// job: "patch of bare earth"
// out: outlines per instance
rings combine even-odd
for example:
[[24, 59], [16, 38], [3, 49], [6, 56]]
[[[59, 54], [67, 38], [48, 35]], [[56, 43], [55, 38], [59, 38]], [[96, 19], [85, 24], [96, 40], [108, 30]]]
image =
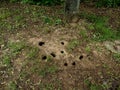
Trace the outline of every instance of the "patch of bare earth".
[[[104, 84], [105, 81], [108, 84], [112, 83], [111, 82], [111, 80], [113, 80], [117, 77], [118, 81], [120, 76], [119, 68], [120, 70], [120, 65], [114, 61], [112, 57], [112, 53], [106, 50], [103, 43], [90, 42], [88, 43], [85, 41], [83, 39], [81, 36], [79, 36], [72, 31], [74, 31], [78, 32], [76, 28], [61, 28], [57, 29], [53, 32], [49, 34], [37, 37], [30, 38], [28, 41], [39, 48], [42, 51], [40, 52], [45, 52], [42, 54], [47, 56], [51, 54], [54, 64], [57, 64], [58, 68], [59, 68], [57, 73], [50, 78], [53, 79], [54, 77], [58, 77], [56, 78], [61, 81], [62, 87], [63, 90], [71, 90], [75, 89], [80, 90], [87, 90], [87, 87], [84, 81], [87, 79], [91, 81], [92, 83], [103, 84]], [[75, 39], [73, 38], [77, 38], [82, 41], [82, 40], [85, 42], [81, 42], [81, 44], [79, 45], [71, 52], [68, 51], [67, 48], [68, 45], [70, 40]], [[86, 51], [86, 47], [88, 46], [90, 47], [90, 51], [88, 52]], [[48, 75], [44, 80], [43, 78], [43, 83], [45, 79], [45, 83], [48, 77], [48, 79], [50, 79]], [[84, 28], [80, 26], [79, 26], [79, 28]]]

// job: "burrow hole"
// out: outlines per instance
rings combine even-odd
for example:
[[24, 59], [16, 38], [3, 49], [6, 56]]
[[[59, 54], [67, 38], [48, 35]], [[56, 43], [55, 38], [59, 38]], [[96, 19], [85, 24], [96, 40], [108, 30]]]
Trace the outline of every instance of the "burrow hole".
[[74, 62], [71, 64], [74, 66], [77, 64]]
[[64, 45], [64, 42], [61, 42], [61, 45]]
[[66, 63], [64, 63], [64, 66], [68, 66], [68, 64]]
[[82, 60], [83, 59], [83, 55], [80, 55], [79, 59]]
[[56, 57], [55, 53], [51, 53], [52, 58], [53, 57]]
[[40, 41], [39, 44], [39, 46], [42, 46], [46, 43], [41, 41]]
[[61, 51], [62, 55], [64, 52], [65, 51]]
[[42, 60], [46, 60], [47, 58], [47, 56], [42, 56]]

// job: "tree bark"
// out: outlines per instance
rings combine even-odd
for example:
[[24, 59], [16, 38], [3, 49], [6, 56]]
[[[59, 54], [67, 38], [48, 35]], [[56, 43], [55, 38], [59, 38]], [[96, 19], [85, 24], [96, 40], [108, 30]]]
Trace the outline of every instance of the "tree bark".
[[65, 3], [65, 14], [68, 14], [66, 15], [71, 14], [75, 14], [79, 12], [79, 10], [80, 0], [66, 0]]
[[75, 22], [75, 24], [78, 20], [79, 22], [79, 17], [78, 16], [79, 10], [80, 0], [66, 0], [65, 3], [65, 18], [67, 22]]

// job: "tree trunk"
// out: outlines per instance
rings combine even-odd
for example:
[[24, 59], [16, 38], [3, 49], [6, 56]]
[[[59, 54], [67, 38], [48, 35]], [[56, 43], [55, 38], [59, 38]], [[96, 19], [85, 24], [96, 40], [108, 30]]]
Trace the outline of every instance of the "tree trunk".
[[65, 3], [65, 15], [67, 19], [72, 19], [70, 18], [78, 14], [79, 12], [79, 10], [80, 0], [66, 0]]

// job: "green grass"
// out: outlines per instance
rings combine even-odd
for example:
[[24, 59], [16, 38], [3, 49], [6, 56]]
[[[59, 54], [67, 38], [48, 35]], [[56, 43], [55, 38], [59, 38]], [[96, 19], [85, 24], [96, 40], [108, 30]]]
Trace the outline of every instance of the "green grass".
[[7, 66], [11, 66], [11, 60], [15, 58], [16, 58], [17, 55], [20, 54], [20, 53], [25, 46], [24, 42], [8, 42], [6, 47], [4, 48], [8, 49], [8, 51], [3, 53], [2, 56], [2, 60], [3, 64]]
[[[26, 7], [13, 9], [9, 8], [0, 8], [0, 22], [1, 20], [0, 25], [0, 33], [6, 32], [15, 33], [21, 30], [28, 30], [26, 29], [30, 27], [28, 26], [34, 26], [34, 25], [31, 25], [35, 23], [35, 29], [36, 30], [41, 30], [41, 25], [44, 25], [42, 24], [47, 25], [49, 26], [54, 25], [60, 25], [64, 22], [57, 16], [54, 16], [51, 14], [52, 15], [46, 14], [47, 9], [46, 11], [46, 9], [41, 7], [38, 7], [34, 6], [36, 7], [24, 6]], [[45, 32], [50, 32], [50, 30], [45, 30]], [[41, 24], [37, 24], [40, 22]]]
[[59, 69], [55, 66], [47, 66], [43, 68], [39, 71], [39, 75], [44, 77], [45, 76], [48, 74], [53, 74]]
[[37, 58], [39, 53], [39, 48], [35, 47], [29, 47], [29, 50], [27, 54], [27, 58], [31, 60], [33, 60]]
[[115, 53], [117, 54], [113, 54], [113, 59], [114, 57], [115, 61], [120, 63], [120, 53]]
[[0, 20], [2, 20], [8, 18], [11, 14], [10, 10], [9, 9], [1, 8], [0, 9]]
[[[33, 60], [35, 61], [29, 61], [23, 66], [24, 68], [20, 73], [20, 78], [24, 78], [23, 79], [27, 78], [27, 74], [29, 76], [30, 75], [34, 75], [34, 74], [38, 76], [39, 77], [43, 78], [50, 75], [54, 75], [58, 70], [58, 67], [57, 66], [52, 64], [50, 65], [51, 62], [44, 62], [44, 63], [40, 61], [37, 59]], [[28, 68], [29, 66], [29, 70]]]
[[87, 45], [85, 49], [86, 52], [89, 53], [91, 52], [91, 47]]
[[19, 77], [19, 78], [26, 79], [24, 78], [28, 76], [28, 73], [26, 72], [20, 72]]
[[84, 82], [88, 87], [90, 90], [104, 90], [108, 89], [108, 85], [100, 85], [93, 83], [92, 83], [88, 80], [86, 79]]
[[9, 55], [5, 54], [2, 58], [3, 64], [7, 66], [11, 66], [11, 57]]
[[87, 31], [85, 30], [81, 30], [79, 33], [84, 39], [87, 38]]
[[61, 81], [57, 78], [56, 77], [51, 81], [49, 81], [45, 83], [40, 83], [39, 87], [40, 87], [41, 90], [62, 90], [62, 86]]
[[[12, 32], [17, 30], [21, 28], [25, 28], [27, 26], [25, 20], [26, 19], [22, 16], [20, 11], [17, 12], [18, 14], [17, 16], [16, 12], [16, 11], [13, 10], [12, 12], [10, 9], [6, 10], [7, 9], [1, 9], [0, 12], [2, 12], [2, 14], [0, 14], [0, 21], [1, 19], [0, 26], [1, 26], [0, 29], [3, 31], [12, 31]], [[11, 16], [15, 15], [14, 16], [14, 17]]]
[[89, 25], [86, 27], [94, 33], [91, 35], [94, 35], [90, 37], [94, 39], [92, 40], [98, 41], [102, 41], [111, 40], [120, 39], [120, 32], [116, 30], [114, 30], [108, 26], [108, 18], [106, 17], [98, 16], [94, 14], [89, 14], [84, 12], [80, 14], [80, 17], [87, 19], [91, 24], [92, 25]]
[[67, 48], [69, 52], [70, 51], [71, 51], [80, 44], [79, 40], [75, 39], [72, 39], [68, 44]]
[[15, 56], [21, 52], [21, 50], [25, 47], [25, 43], [23, 42], [9, 42], [7, 46], [10, 50], [10, 53], [14, 56]]
[[0, 29], [3, 30], [3, 29], [8, 30], [9, 28], [9, 31], [12, 27], [10, 21], [8, 21], [9, 18], [12, 14], [10, 10], [11, 9], [1, 8], [0, 9], [0, 22], [1, 20], [0, 25]]
[[99, 2], [99, 0], [94, 4], [98, 7], [116, 7], [120, 6], [120, 0], [100, 0]]
[[55, 25], [61, 25], [62, 24], [62, 20], [60, 18], [56, 18], [54, 22]]
[[59, 18], [54, 17], [42, 16], [43, 20], [43, 21], [45, 24], [54, 25], [61, 25], [62, 24], [62, 20]]
[[47, 57], [46, 61], [50, 62], [52, 60], [51, 56], [47, 56]]
[[54, 90], [54, 86], [51, 82], [50, 84], [46, 84], [42, 85], [41, 83], [40, 87], [44, 90]]
[[10, 82], [9, 85], [9, 89], [12, 90], [17, 90], [17, 86], [14, 82]]

